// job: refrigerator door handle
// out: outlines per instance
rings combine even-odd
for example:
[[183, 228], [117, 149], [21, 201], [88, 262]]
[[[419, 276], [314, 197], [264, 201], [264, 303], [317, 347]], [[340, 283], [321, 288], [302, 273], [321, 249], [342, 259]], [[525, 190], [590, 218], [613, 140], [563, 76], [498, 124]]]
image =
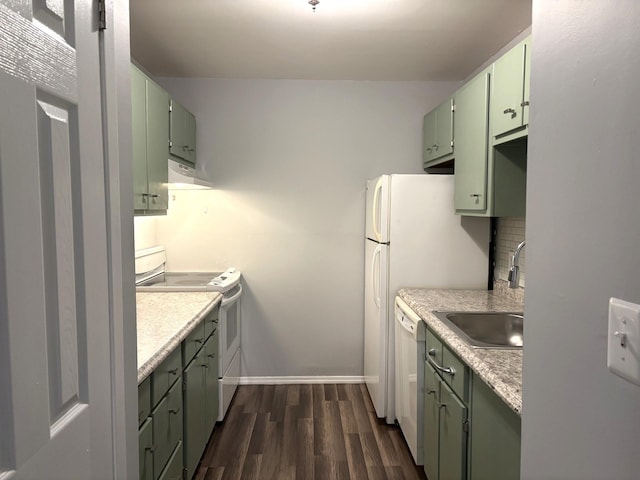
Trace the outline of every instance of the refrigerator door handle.
[[380, 177], [377, 182], [374, 190], [374, 194], [372, 206], [372, 224], [373, 232], [375, 236], [377, 241], [381, 241], [381, 234], [378, 223], [378, 219], [380, 211], [380, 204], [379, 206], [380, 198], [380, 194], [382, 190], [382, 177]]
[[372, 257], [371, 272], [371, 277], [373, 296], [374, 302], [377, 308], [380, 308], [380, 263], [381, 245], [377, 245], [375, 249]]

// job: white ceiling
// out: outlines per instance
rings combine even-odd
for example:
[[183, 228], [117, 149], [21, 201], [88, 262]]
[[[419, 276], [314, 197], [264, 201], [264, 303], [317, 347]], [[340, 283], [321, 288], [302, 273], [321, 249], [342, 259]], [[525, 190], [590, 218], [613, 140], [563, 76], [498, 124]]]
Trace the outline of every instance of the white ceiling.
[[531, 24], [531, 0], [321, 0], [314, 14], [307, 0], [131, 0], [131, 55], [153, 74], [161, 76], [240, 78], [372, 80], [462, 80]]

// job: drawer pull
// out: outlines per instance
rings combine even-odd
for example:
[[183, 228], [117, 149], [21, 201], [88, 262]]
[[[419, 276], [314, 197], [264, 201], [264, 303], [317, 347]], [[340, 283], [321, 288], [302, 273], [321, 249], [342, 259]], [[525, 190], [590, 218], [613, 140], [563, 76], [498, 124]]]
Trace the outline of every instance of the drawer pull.
[[203, 340], [198, 338], [199, 339], [194, 339], [194, 342], [200, 344], [204, 343], [203, 342]]
[[150, 445], [152, 446], [145, 447], [145, 452], [154, 453], [156, 449], [155, 445]]
[[179, 406], [178, 408], [174, 409], [169, 409], [169, 413], [172, 414], [178, 414], [180, 411], [181, 410]]
[[511, 114], [511, 118], [515, 118], [517, 114], [516, 110], [512, 108], [508, 108], [503, 111], [504, 114]]
[[456, 372], [455, 368], [450, 366], [449, 367], [445, 367], [438, 365], [431, 357], [436, 357], [436, 350], [433, 348], [429, 350], [427, 359], [430, 365], [434, 367], [437, 371], [453, 376]]
[[207, 357], [210, 358], [215, 358], [215, 354], [208, 354]]
[[166, 371], [171, 375], [176, 375], [178, 371], [178, 369], [176, 368]]

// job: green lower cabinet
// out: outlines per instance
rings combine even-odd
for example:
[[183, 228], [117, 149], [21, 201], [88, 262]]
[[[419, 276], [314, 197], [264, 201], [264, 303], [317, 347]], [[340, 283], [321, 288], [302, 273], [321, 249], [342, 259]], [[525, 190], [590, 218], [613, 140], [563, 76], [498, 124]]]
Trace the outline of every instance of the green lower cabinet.
[[206, 363], [206, 349], [202, 348], [197, 353], [193, 359], [184, 371], [184, 381], [185, 385], [184, 392], [185, 412], [184, 416], [185, 428], [184, 449], [185, 447], [184, 455], [186, 478], [191, 479], [194, 474], [206, 444], [204, 419], [205, 417], [205, 397], [206, 375], [207, 366]]
[[507, 406], [485, 382], [473, 374], [472, 383], [471, 416], [472, 420], [470, 438], [470, 479], [475, 480], [515, 480], [520, 478], [521, 418]]
[[153, 432], [153, 425], [152, 418], [148, 417], [139, 430], [139, 480], [153, 480], [153, 461], [154, 455]]
[[163, 471], [170, 457], [178, 444], [183, 439], [182, 382], [178, 381], [174, 385], [165, 396], [158, 404], [152, 412], [153, 423], [154, 465], [154, 472], [158, 474]]
[[424, 407], [424, 452], [423, 456], [424, 462], [424, 470], [429, 480], [438, 480], [439, 452], [439, 422], [440, 400], [440, 386], [441, 380], [429, 363], [425, 363], [425, 384]]
[[183, 443], [179, 442], [177, 446], [171, 456], [164, 470], [159, 477], [159, 480], [183, 480]]
[[205, 344], [206, 362], [207, 366], [205, 376], [205, 395], [204, 404], [206, 432], [206, 442], [214, 427], [217, 420], [219, 407], [218, 386], [218, 332], [214, 330], [214, 333]]
[[454, 479], [466, 479], [467, 440], [467, 432], [468, 428], [467, 417], [468, 410], [466, 406], [453, 392], [446, 383], [440, 383], [440, 405], [439, 428], [440, 432], [439, 447], [439, 478], [443, 480]]

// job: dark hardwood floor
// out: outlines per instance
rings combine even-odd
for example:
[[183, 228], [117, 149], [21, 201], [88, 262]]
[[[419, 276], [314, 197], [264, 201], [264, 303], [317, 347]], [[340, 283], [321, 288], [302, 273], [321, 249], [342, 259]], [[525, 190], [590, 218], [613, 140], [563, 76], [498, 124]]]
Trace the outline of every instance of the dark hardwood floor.
[[377, 420], [365, 384], [340, 384], [306, 385], [270, 385], [240, 386], [224, 422], [216, 426], [195, 476], [196, 480], [231, 479], [287, 480], [364, 479], [427, 479], [421, 467], [416, 467], [400, 430]]

